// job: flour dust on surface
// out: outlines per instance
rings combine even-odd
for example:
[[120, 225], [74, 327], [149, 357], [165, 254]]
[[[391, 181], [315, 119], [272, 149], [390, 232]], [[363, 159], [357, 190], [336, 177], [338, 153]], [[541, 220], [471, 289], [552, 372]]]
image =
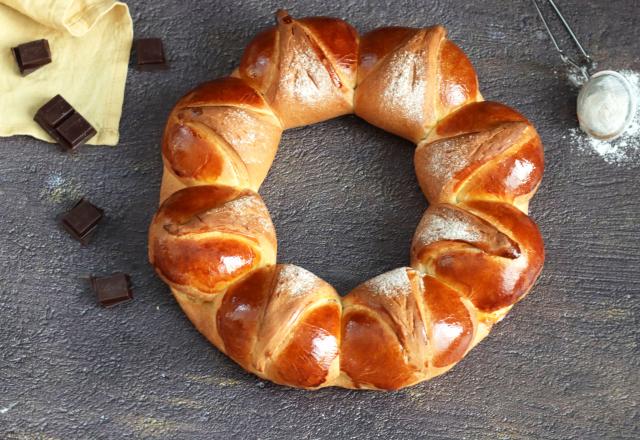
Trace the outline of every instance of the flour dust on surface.
[[[635, 166], [640, 165], [640, 106], [638, 106], [634, 116], [630, 124], [621, 136], [611, 141], [600, 140], [589, 136], [578, 127], [570, 129], [563, 139], [569, 140], [571, 146], [579, 152], [598, 156], [602, 158], [606, 163], [621, 166]], [[640, 101], [640, 73], [629, 70], [623, 70], [618, 72], [627, 79], [632, 86], [636, 96]], [[574, 73], [569, 75], [568, 79], [571, 84], [576, 87], [580, 87], [584, 82], [582, 78]]]

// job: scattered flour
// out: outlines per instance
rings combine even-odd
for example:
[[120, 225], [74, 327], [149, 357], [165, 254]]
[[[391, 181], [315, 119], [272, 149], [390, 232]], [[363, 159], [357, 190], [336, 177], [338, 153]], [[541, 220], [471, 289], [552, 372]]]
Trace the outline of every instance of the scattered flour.
[[230, 211], [234, 215], [239, 217], [247, 214], [247, 211], [251, 211], [260, 210], [262, 207], [262, 205], [257, 197], [250, 195], [246, 195], [227, 202], [215, 209], [223, 210], [222, 209]]
[[263, 202], [258, 196], [252, 195], [247, 195], [228, 202], [217, 208], [209, 212], [225, 212], [242, 222], [247, 227], [251, 221], [257, 221], [260, 226], [266, 231], [273, 231], [273, 225], [271, 221], [264, 218], [268, 213]]
[[67, 180], [61, 175], [57, 173], [53, 173], [46, 178], [43, 189], [41, 190], [40, 197], [50, 203], [56, 205], [78, 199], [82, 195], [76, 182], [72, 179]]
[[276, 292], [282, 292], [294, 297], [313, 293], [314, 288], [319, 279], [312, 273], [298, 266], [288, 264], [282, 266], [279, 272], [278, 277]]
[[407, 293], [410, 289], [411, 284], [407, 273], [407, 269], [403, 267], [384, 273], [373, 278], [366, 282], [366, 285], [370, 288], [371, 292], [377, 295], [392, 297]]
[[[428, 67], [425, 62], [423, 52], [413, 52], [410, 47], [395, 52], [390, 58], [386, 75], [389, 84], [384, 90], [381, 102], [385, 102], [388, 107], [403, 113], [403, 119], [413, 121], [424, 121], [426, 98], [425, 92], [427, 85]], [[419, 35], [413, 38], [421, 37]]]
[[[606, 162], [610, 164], [623, 165], [633, 162], [640, 161], [640, 106], [639, 106], [631, 123], [624, 133], [618, 138], [612, 141], [604, 141], [593, 138], [584, 133], [580, 128], [572, 128], [569, 132], [563, 139], [568, 139], [579, 151], [598, 155]], [[618, 72], [629, 81], [635, 90], [636, 95], [640, 100], [640, 73], [628, 70]], [[569, 82], [576, 87], [580, 87], [585, 81], [583, 77], [576, 73], [571, 73], [568, 77]]]
[[10, 410], [17, 405], [17, 402], [15, 402], [10, 404], [6, 407], [0, 408], [0, 414], [5, 414]]
[[317, 102], [323, 99], [324, 93], [334, 90], [331, 77], [326, 69], [318, 58], [312, 54], [310, 49], [306, 47], [293, 36], [289, 48], [289, 54], [283, 58], [283, 64], [288, 64], [288, 68], [284, 70], [283, 74], [278, 82], [281, 84], [293, 84], [291, 88], [280, 88], [279, 93], [286, 93], [287, 89], [291, 91], [295, 100], [305, 106], [315, 106]]
[[418, 228], [418, 242], [420, 246], [426, 246], [441, 240], [457, 240], [469, 242], [476, 242], [481, 240], [481, 235], [476, 225], [472, 224], [463, 214], [453, 210], [449, 210], [432, 213], [422, 221]]

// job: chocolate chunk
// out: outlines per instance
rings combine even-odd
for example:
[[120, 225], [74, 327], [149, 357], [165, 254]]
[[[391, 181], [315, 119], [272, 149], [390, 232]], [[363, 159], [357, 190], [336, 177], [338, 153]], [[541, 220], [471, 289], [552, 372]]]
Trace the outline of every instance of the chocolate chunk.
[[21, 73], [24, 76], [51, 62], [51, 54], [49, 44], [46, 39], [42, 39], [22, 44], [11, 49], [13, 53]]
[[48, 102], [42, 107], [41, 107], [35, 116], [41, 119], [37, 122], [50, 126], [55, 127], [59, 125], [60, 123], [74, 112], [73, 107], [59, 95], [57, 95]]
[[78, 112], [74, 113], [61, 123], [57, 128], [57, 132], [61, 137], [65, 145], [71, 148], [85, 143], [85, 142], [96, 134], [95, 130]]
[[90, 277], [90, 281], [92, 288], [96, 293], [100, 304], [105, 307], [111, 307], [124, 302], [127, 302], [133, 299], [133, 294], [131, 290], [130, 279], [129, 274], [120, 273], [116, 273], [112, 275], [104, 277]]
[[162, 40], [158, 38], [145, 38], [136, 40], [135, 45], [137, 65], [139, 70], [163, 70], [168, 68], [167, 61], [164, 52]]
[[37, 123], [61, 145], [68, 149], [72, 149], [87, 142], [92, 137], [96, 134], [96, 130], [63, 98], [59, 95], [57, 95], [39, 109], [34, 118]]
[[72, 237], [84, 244], [87, 244], [91, 236], [96, 229], [98, 224], [104, 215], [104, 211], [82, 198], [71, 210], [64, 215], [61, 221], [63, 227]]

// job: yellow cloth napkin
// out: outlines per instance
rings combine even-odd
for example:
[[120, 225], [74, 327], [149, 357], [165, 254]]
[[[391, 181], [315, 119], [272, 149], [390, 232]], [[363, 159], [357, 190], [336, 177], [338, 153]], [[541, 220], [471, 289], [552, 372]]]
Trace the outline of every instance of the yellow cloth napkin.
[[[114, 145], [118, 143], [125, 84], [133, 35], [132, 21], [126, 4], [112, 0], [0, 0], [0, 136], [24, 134], [54, 143], [52, 138], [33, 121], [33, 117], [38, 109], [54, 96], [60, 94], [96, 128], [98, 134], [90, 140], [90, 144]], [[43, 38], [49, 40], [52, 56], [51, 63], [24, 77], [20, 73], [10, 48], [23, 43]]]

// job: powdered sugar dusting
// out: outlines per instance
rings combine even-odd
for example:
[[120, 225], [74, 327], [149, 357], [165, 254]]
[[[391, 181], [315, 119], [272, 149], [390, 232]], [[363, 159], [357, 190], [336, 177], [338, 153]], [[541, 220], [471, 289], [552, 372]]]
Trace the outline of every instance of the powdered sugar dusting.
[[209, 211], [209, 213], [215, 215], [216, 211], [221, 213], [223, 212], [227, 215], [234, 218], [237, 223], [249, 228], [250, 222], [254, 221], [258, 223], [265, 231], [269, 231], [273, 230], [273, 226], [269, 219], [265, 217], [264, 213], [268, 217], [265, 207], [261, 200], [257, 196], [249, 194], [230, 201], [221, 206]]
[[443, 216], [436, 214], [427, 216], [420, 226], [420, 231], [418, 235], [418, 243], [423, 246], [431, 244], [441, 240], [456, 240], [469, 242], [471, 243], [481, 241], [481, 233], [460, 215]]
[[239, 215], [244, 215], [248, 210], [250, 211], [260, 209], [262, 208], [262, 205], [257, 198], [251, 195], [247, 195], [233, 200], [225, 203], [222, 208], [224, 209], [234, 211], [232, 212]]
[[408, 50], [398, 51], [393, 54], [389, 62], [390, 69], [387, 77], [388, 85], [383, 91], [382, 102], [386, 101], [388, 106], [403, 112], [405, 119], [412, 121], [424, 121], [425, 97], [427, 67], [425, 61], [424, 49], [416, 52]]
[[223, 120], [220, 131], [229, 143], [240, 156], [242, 160], [247, 166], [258, 165], [262, 164], [265, 160], [265, 156], [275, 145], [274, 136], [279, 130], [265, 117], [252, 113], [245, 109], [229, 107], [223, 113]]
[[79, 199], [81, 195], [79, 187], [74, 179], [67, 179], [58, 173], [53, 173], [46, 178], [45, 182], [40, 194], [40, 197], [50, 203], [55, 204], [59, 204]]
[[468, 143], [462, 143], [457, 139], [448, 139], [432, 144], [431, 149], [428, 169], [430, 175], [439, 178], [443, 184], [449, 181], [453, 176], [457, 172], [465, 167], [470, 163], [465, 150], [459, 154], [455, 154], [456, 148], [462, 144], [462, 148], [466, 147]]
[[224, 121], [226, 126], [235, 127], [238, 131], [229, 131], [224, 134], [230, 138], [230, 143], [236, 147], [242, 147], [253, 146], [255, 143], [257, 138], [256, 133], [257, 118], [252, 115], [245, 109], [228, 106], [223, 114]]
[[314, 288], [319, 280], [314, 274], [300, 267], [293, 265], [283, 265], [280, 270], [278, 277], [277, 291], [288, 294], [289, 296], [296, 297], [312, 293]]
[[291, 43], [287, 48], [288, 53], [282, 61], [282, 74], [279, 81], [281, 85], [279, 89], [280, 93], [291, 94], [294, 102], [307, 106], [317, 105], [319, 101], [326, 99], [326, 93], [331, 91], [335, 88], [329, 75], [326, 69], [308, 45], [308, 37], [297, 31], [291, 38]]
[[249, 217], [252, 219], [257, 221], [263, 229], [268, 230], [272, 229], [272, 224], [265, 219], [263, 215], [256, 215], [257, 213], [261, 213], [265, 211], [264, 206], [256, 196], [249, 195], [247, 196], [238, 198], [225, 204], [224, 209], [230, 210], [233, 216], [238, 218]]
[[435, 195], [440, 194], [443, 189], [456, 173], [468, 166], [470, 162], [470, 158], [477, 147], [477, 140], [473, 137], [477, 135], [468, 135], [464, 138], [445, 139], [423, 145], [418, 148], [425, 150], [419, 153], [424, 159], [423, 165], [426, 172], [430, 177], [430, 190]]
[[[640, 105], [631, 123], [622, 136], [612, 141], [603, 141], [590, 137], [577, 127], [572, 129], [562, 138], [569, 140], [572, 146], [580, 152], [591, 154], [596, 154], [602, 158], [606, 163], [618, 165], [627, 165], [632, 164], [637, 165], [640, 160]], [[628, 70], [618, 72], [626, 78], [633, 87], [635, 95], [640, 99], [640, 73]], [[569, 74], [569, 80], [573, 85], [578, 86], [582, 85], [584, 81], [579, 75], [573, 74]]]
[[397, 296], [403, 294], [405, 294], [410, 287], [410, 282], [406, 268], [398, 268], [375, 277], [366, 282], [366, 286], [376, 295], [389, 296]]

